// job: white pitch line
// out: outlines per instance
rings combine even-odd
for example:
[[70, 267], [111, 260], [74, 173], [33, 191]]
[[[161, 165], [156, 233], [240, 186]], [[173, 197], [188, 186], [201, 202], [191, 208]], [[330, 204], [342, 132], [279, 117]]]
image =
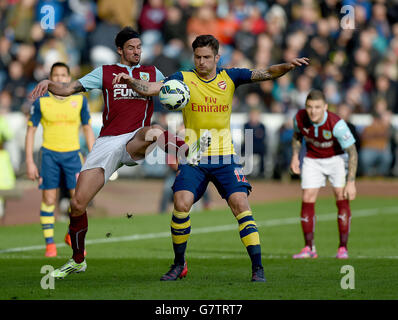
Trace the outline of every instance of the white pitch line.
[[[166, 238], [170, 238], [170, 232], [162, 232], [158, 233], [154, 233], [140, 234], [110, 238], [105, 238], [86, 240], [85, 243], [90, 245], [104, 243], [124, 242], [142, 240]], [[366, 217], [384, 213], [385, 214], [398, 214], [398, 207], [387, 207], [383, 208], [365, 209], [352, 211], [352, 217], [355, 219], [361, 217]], [[291, 217], [289, 218], [277, 219], [261, 221], [256, 221], [257, 227], [269, 227], [294, 224], [299, 223], [299, 217]], [[218, 226], [193, 229], [191, 234], [203, 234], [215, 232], [220, 232], [234, 230], [238, 228], [237, 224], [230, 224], [228, 225], [222, 225]], [[41, 250], [45, 249], [45, 245], [37, 245], [33, 246], [13, 248], [0, 250], [0, 254], [2, 253], [21, 252], [26, 251]], [[329, 221], [337, 219], [337, 212], [319, 215], [316, 219], [318, 221]], [[57, 243], [58, 247], [67, 246], [63, 243]]]

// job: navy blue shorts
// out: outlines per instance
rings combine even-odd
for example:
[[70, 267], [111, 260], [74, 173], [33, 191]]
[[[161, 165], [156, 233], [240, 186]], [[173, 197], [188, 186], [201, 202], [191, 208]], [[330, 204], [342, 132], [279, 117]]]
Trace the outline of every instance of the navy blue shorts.
[[55, 189], [60, 187], [61, 177], [64, 176], [66, 187], [68, 189], [75, 189], [77, 178], [82, 166], [82, 157], [79, 150], [68, 152], [57, 152], [41, 147], [41, 158], [40, 175], [42, 178], [42, 182], [39, 186], [39, 189]]
[[172, 188], [174, 193], [183, 190], [191, 191], [194, 195], [194, 202], [198, 201], [203, 195], [207, 188], [209, 181], [213, 182], [222, 198], [228, 200], [229, 196], [236, 192], [245, 192], [249, 195], [252, 188], [244, 175], [242, 165], [235, 162], [231, 156], [215, 156], [219, 159], [218, 164], [216, 164], [210, 159], [215, 157], [208, 157], [208, 164], [201, 163], [197, 166], [192, 166], [185, 164], [181, 164], [179, 165], [175, 181]]

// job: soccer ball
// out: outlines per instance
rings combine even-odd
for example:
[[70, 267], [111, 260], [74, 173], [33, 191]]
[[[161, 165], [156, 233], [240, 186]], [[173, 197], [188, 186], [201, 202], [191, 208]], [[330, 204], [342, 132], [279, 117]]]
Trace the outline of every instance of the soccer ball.
[[183, 109], [186, 105], [190, 99], [190, 92], [188, 87], [183, 81], [172, 79], [173, 80], [166, 81], [161, 88], [159, 94], [159, 98], [160, 102], [167, 110], [171, 111], [175, 111]]

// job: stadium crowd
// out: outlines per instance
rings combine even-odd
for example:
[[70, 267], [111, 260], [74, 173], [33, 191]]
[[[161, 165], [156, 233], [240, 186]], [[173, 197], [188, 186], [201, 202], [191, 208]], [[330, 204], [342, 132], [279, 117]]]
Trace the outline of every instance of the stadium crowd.
[[[267, 81], [238, 88], [233, 108], [233, 112], [246, 112], [256, 109], [263, 113], [275, 113], [291, 115], [303, 107], [306, 96], [311, 88], [324, 90], [330, 110], [359, 114], [371, 114], [374, 120], [368, 128], [362, 128], [358, 134], [362, 175], [391, 175], [395, 160], [397, 133], [391, 123], [391, 115], [398, 115], [398, 5], [396, 1], [342, 0], [230, 0], [118, 0], [116, 6], [114, 0], [0, 0], [0, 106], [2, 113], [13, 112], [29, 113], [31, 102], [26, 98], [37, 82], [48, 77], [49, 69], [55, 61], [67, 62], [75, 79], [99, 65], [117, 63], [118, 57], [115, 50], [114, 37], [121, 27], [131, 25], [141, 33], [143, 44], [142, 64], [154, 64], [167, 76], [180, 69], [187, 70], [193, 67], [190, 44], [198, 34], [212, 34], [222, 42], [220, 66], [256, 68], [264, 67], [301, 56], [309, 57], [312, 64], [303, 70], [298, 69], [275, 81]], [[287, 151], [283, 148], [288, 148], [292, 125], [286, 124], [281, 129], [281, 158]], [[91, 112], [102, 111], [103, 104], [100, 93], [90, 93], [89, 98]], [[343, 24], [349, 12], [340, 9], [348, 4], [354, 9], [355, 29], [349, 28]], [[387, 171], [376, 172], [374, 163], [381, 163], [382, 168], [391, 168]], [[155, 111], [165, 111], [157, 104]]]

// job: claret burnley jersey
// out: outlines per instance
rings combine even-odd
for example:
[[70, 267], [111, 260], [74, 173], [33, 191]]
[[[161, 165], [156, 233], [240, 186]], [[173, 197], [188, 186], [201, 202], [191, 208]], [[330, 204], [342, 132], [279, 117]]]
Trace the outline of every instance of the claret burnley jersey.
[[230, 127], [230, 120], [231, 116], [233, 95], [237, 87], [242, 84], [251, 82], [252, 71], [248, 69], [238, 68], [233, 68], [229, 69], [218, 69], [215, 78], [208, 80], [202, 79], [195, 70], [178, 72], [164, 80], [176, 79], [184, 81], [188, 86], [190, 90], [190, 100], [184, 109], [182, 109], [183, 118], [186, 131], [185, 141], [189, 145], [196, 141], [200, 136], [202, 131], [206, 129], [210, 130], [212, 137], [211, 145], [204, 156], [228, 155], [235, 154], [232, 142]]
[[154, 66], [145, 66], [137, 65], [132, 67], [118, 63], [113, 65], [104, 65], [95, 69], [91, 72], [79, 80], [86, 91], [93, 89], [101, 89], [103, 92], [105, 106], [102, 114], [103, 126], [99, 136], [114, 136], [132, 132], [144, 126], [150, 125], [151, 119], [153, 112], [153, 101], [152, 97], [141, 96], [136, 92], [125, 84], [120, 83], [112, 85], [113, 78], [120, 73], [125, 73], [136, 79], [152, 82], [159, 81], [164, 78], [163, 74]]
[[298, 111], [294, 119], [294, 130], [299, 133], [301, 137], [304, 137], [306, 143], [307, 151], [306, 156], [312, 158], [326, 158], [345, 153], [344, 150], [356, 142], [345, 121], [332, 112], [326, 111], [324, 115], [324, 120], [319, 124], [312, 123], [305, 109], [303, 109]]

